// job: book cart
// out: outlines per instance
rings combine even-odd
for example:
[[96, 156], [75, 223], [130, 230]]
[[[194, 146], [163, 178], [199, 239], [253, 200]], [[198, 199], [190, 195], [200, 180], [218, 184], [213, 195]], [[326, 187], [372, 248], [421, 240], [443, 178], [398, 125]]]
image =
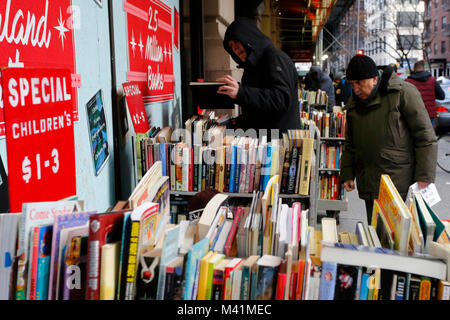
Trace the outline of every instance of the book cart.
[[[309, 195], [291, 194], [286, 194], [280, 193], [279, 198], [283, 199], [283, 202], [292, 203], [298, 200], [303, 200], [308, 203], [307, 209], [309, 209], [309, 225], [316, 228], [317, 224], [317, 219], [318, 203], [319, 197], [317, 193], [319, 189], [318, 188], [319, 167], [317, 161], [320, 154], [319, 145], [320, 147], [320, 133], [315, 125], [311, 125], [309, 130], [311, 130], [314, 134], [314, 155], [315, 161], [314, 161], [311, 169], [310, 180]], [[180, 191], [172, 190], [170, 191], [171, 203], [177, 206], [186, 206], [189, 199], [199, 192]], [[253, 193], [240, 193], [220, 192], [232, 199], [247, 199], [250, 201], [253, 196]]]
[[[327, 146], [333, 146], [335, 151], [339, 144], [343, 146], [345, 139], [344, 137], [328, 136], [324, 136], [319, 129], [316, 123], [316, 132], [319, 144], [316, 149], [317, 177], [316, 189], [314, 193], [317, 197], [317, 206], [316, 210], [321, 212], [325, 211], [328, 217], [333, 217], [339, 220], [339, 212], [348, 210], [348, 199], [347, 201], [345, 190], [342, 186], [342, 181], [336, 181], [334, 187], [336, 189], [332, 194], [325, 197], [321, 189], [325, 187], [321, 183], [322, 177], [330, 177], [334, 176], [339, 178], [340, 168], [340, 160], [341, 152], [337, 157], [335, 152], [334, 154], [335, 160], [332, 164], [328, 164], [328, 154], [325, 154]], [[299, 99], [300, 111], [304, 111], [308, 113], [312, 111], [321, 111], [325, 114], [330, 114], [327, 110], [327, 105], [323, 103], [311, 103], [311, 92], [307, 92]], [[321, 147], [326, 144], [326, 148]], [[330, 186], [329, 190], [333, 190]], [[321, 100], [328, 100], [326, 98]]]

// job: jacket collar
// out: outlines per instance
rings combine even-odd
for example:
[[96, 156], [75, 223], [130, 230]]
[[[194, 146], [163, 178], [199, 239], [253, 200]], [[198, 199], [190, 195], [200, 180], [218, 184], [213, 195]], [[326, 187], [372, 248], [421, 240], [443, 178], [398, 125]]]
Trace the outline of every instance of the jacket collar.
[[[386, 89], [385, 88], [386, 92], [387, 93], [395, 91], [400, 91], [402, 87], [403, 81], [398, 76], [395, 72], [393, 72], [390, 77], [388, 81]], [[381, 103], [382, 94], [380, 92], [380, 87], [379, 89], [374, 99], [373, 99], [368, 103], [367, 107], [373, 106], [377, 105]], [[357, 107], [357, 105], [353, 95], [352, 95], [348, 102], [343, 109], [348, 111], [352, 109]]]

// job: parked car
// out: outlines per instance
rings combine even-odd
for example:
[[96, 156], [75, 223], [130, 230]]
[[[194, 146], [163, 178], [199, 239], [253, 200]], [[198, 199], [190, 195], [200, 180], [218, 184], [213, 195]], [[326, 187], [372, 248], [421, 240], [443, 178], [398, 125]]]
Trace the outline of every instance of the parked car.
[[437, 115], [435, 121], [435, 126], [437, 134], [441, 134], [443, 133], [450, 132], [450, 79], [439, 77], [438, 81], [441, 87], [445, 93], [445, 100], [436, 100], [437, 106]]

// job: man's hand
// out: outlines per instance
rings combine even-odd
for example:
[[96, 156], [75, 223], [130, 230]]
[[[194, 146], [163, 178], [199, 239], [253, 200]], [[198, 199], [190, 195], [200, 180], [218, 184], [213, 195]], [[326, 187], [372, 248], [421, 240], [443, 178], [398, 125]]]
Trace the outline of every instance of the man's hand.
[[350, 192], [354, 190], [355, 189], [355, 185], [353, 180], [348, 180], [344, 182], [344, 187], [348, 193], [349, 192]]
[[419, 190], [424, 189], [430, 185], [432, 183], [428, 182], [417, 182], [418, 186], [418, 188]]
[[236, 99], [239, 89], [239, 85], [237, 81], [235, 79], [228, 75], [224, 76], [215, 80], [218, 82], [222, 82], [226, 85], [219, 87], [218, 92], [219, 94], [223, 94], [228, 96], [233, 99]]

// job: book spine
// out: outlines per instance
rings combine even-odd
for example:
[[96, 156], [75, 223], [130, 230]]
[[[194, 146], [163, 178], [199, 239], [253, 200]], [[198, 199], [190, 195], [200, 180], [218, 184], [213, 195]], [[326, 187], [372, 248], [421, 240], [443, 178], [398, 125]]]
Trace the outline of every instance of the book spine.
[[251, 271], [249, 266], [244, 266], [242, 270], [242, 279], [241, 292], [240, 294], [241, 300], [249, 300], [250, 285], [251, 275]]
[[182, 191], [183, 166], [182, 164], [183, 160], [183, 148], [181, 144], [176, 144], [175, 148], [175, 152], [176, 178], [176, 191]]
[[421, 279], [419, 293], [419, 300], [431, 300], [431, 278], [426, 277], [422, 277]]
[[406, 276], [402, 275], [397, 275], [397, 279], [395, 293], [395, 300], [405, 300], [406, 279]]
[[285, 152], [285, 156], [283, 165], [283, 169], [281, 187], [281, 193], [287, 193], [288, 180], [289, 174], [290, 161], [290, 157], [291, 153], [289, 149], [288, 148]]
[[235, 172], [234, 188], [233, 192], [238, 193], [240, 184], [239, 186], [241, 172], [242, 162], [242, 149], [241, 147], [237, 147], [236, 165], [235, 169], [236, 173]]
[[337, 269], [337, 265], [338, 264], [324, 261], [322, 265], [322, 269], [320, 285], [320, 291], [319, 300], [333, 300], [334, 296], [336, 280]]
[[277, 282], [276, 295], [275, 300], [284, 300], [285, 286], [286, 286], [287, 276], [285, 273], [279, 273], [278, 276]]
[[215, 187], [216, 168], [215, 159], [216, 161], [216, 151], [213, 149], [211, 149], [211, 158], [209, 168], [209, 182], [208, 184], [209, 188], [214, 189]]
[[137, 262], [137, 258], [139, 235], [140, 221], [133, 221], [131, 227], [130, 239], [128, 251], [128, 255], [126, 275], [125, 296], [125, 300], [134, 300], [135, 294], [135, 290]]
[[193, 148], [189, 149], [190, 158], [189, 165], [188, 190], [190, 192], [194, 191], [193, 190], [193, 149], [191, 149]]
[[200, 146], [196, 145], [194, 145], [194, 156], [193, 175], [193, 190], [194, 192], [198, 192], [199, 191], [198, 189], [199, 185], [198, 183], [199, 169], [199, 165], [198, 160], [199, 162], [199, 156]]
[[170, 183], [171, 189], [172, 191], [176, 191], [176, 174], [175, 155], [175, 146], [174, 144], [170, 144], [169, 146], [170, 150]]
[[298, 158], [298, 147], [293, 147], [292, 152], [292, 157], [288, 175], [287, 186], [287, 193], [289, 194], [293, 194], [295, 190], [296, 174], [297, 169], [298, 165], [297, 166]]
[[29, 300], [36, 300], [36, 289], [37, 277], [38, 267], [39, 245], [39, 227], [35, 227], [33, 232], [32, 243], [33, 244], [32, 249], [31, 271], [30, 279], [29, 294]]
[[232, 147], [232, 152], [230, 168], [229, 189], [229, 193], [233, 193], [234, 192], [235, 180], [236, 173], [236, 169], [237, 161], [236, 163], [237, 155], [237, 148], [234, 144]]
[[167, 267], [166, 270], [166, 275], [164, 293], [164, 300], [173, 300], [173, 296], [174, 294], [173, 290], [175, 285], [175, 268], [171, 267]]

